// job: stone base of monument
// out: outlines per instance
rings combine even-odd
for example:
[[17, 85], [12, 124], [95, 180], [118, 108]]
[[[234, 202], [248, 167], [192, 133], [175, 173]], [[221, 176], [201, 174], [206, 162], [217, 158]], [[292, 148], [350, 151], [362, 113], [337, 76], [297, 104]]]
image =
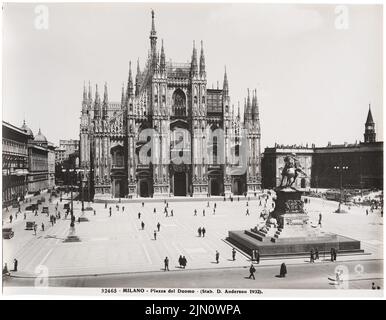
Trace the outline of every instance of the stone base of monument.
[[230, 243], [246, 253], [246, 254], [251, 255], [253, 249], [258, 249], [262, 257], [301, 255], [309, 256], [311, 249], [318, 249], [319, 254], [330, 253], [331, 248], [337, 249], [339, 253], [361, 253], [365, 252], [360, 247], [360, 241], [336, 234], [326, 234], [322, 237], [310, 238], [301, 237], [283, 238], [276, 242], [269, 241], [262, 241], [252, 236], [250, 232], [242, 230], [240, 231], [229, 231], [229, 235], [227, 239]]
[[329, 253], [332, 248], [336, 249], [341, 253], [360, 253], [364, 252], [360, 247], [360, 241], [336, 234], [325, 232], [319, 227], [312, 227], [309, 222], [309, 217], [303, 209], [303, 203], [301, 200], [301, 192], [293, 188], [284, 188], [276, 190], [277, 197], [275, 209], [269, 216], [278, 223], [271, 223], [269, 218], [263, 227], [257, 226], [249, 230], [237, 231], [229, 231], [228, 241], [250, 256], [253, 250], [258, 249], [261, 256], [309, 255], [311, 250], [318, 249], [319, 253]]
[[69, 233], [66, 238], [65, 238], [63, 242], [67, 243], [70, 242], [79, 242], [81, 241], [79, 237], [75, 234], [75, 229], [74, 227], [70, 227], [70, 229]]

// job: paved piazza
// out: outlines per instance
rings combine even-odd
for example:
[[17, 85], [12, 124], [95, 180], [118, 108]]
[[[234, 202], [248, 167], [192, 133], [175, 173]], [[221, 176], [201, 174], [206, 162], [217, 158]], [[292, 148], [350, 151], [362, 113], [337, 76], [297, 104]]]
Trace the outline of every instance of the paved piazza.
[[[225, 242], [228, 231], [246, 229], [255, 225], [261, 210], [258, 199], [249, 201], [250, 216], [246, 215], [247, 203], [245, 199], [224, 202], [221, 197], [216, 200], [212, 198], [208, 209], [206, 199], [199, 201], [169, 202], [169, 216], [165, 218], [163, 202], [146, 202], [143, 209], [141, 203], [122, 203], [118, 212], [115, 204], [109, 204], [112, 208], [112, 217], [102, 203], [92, 204], [98, 213], [94, 216], [92, 211], [85, 211], [88, 222], [75, 223], [76, 233], [82, 242], [63, 243], [69, 232], [69, 218], [64, 220], [63, 204], [68, 201], [59, 202], [59, 207], [62, 217], [54, 226], [50, 225], [48, 217], [40, 212], [37, 218], [31, 213], [27, 213], [27, 219], [23, 220], [23, 211], [12, 223], [16, 236], [9, 240], [3, 240], [3, 250], [4, 262], [8, 263], [9, 270], [13, 268], [13, 259], [17, 258], [19, 262], [19, 271], [13, 275], [22, 276], [34, 276], [37, 266], [42, 265], [47, 267], [50, 276], [63, 276], [154, 271], [163, 271], [163, 261], [166, 255], [170, 258], [169, 270], [178, 270], [178, 257], [183, 254], [187, 259], [187, 269], [224, 268], [246, 266], [250, 263], [249, 258], [237, 251], [236, 261], [231, 261], [231, 246]], [[310, 204], [305, 204], [313, 224], [317, 224], [319, 212], [323, 214], [322, 225], [324, 230], [361, 240], [362, 247], [365, 251], [364, 255], [338, 256], [338, 260], [382, 259], [383, 220], [377, 210], [366, 216], [366, 208], [353, 207], [347, 214], [332, 213], [338, 207], [336, 202], [311, 198]], [[25, 221], [35, 221], [38, 226], [37, 236], [33, 231], [25, 230]], [[262, 259], [261, 265], [279, 265], [284, 259]], [[11, 226], [8, 218], [10, 213], [15, 214], [16, 208], [9, 213], [3, 212], [3, 227]], [[308, 259], [304, 258], [286, 259], [288, 263], [307, 263]], [[80, 214], [81, 202], [74, 202], [74, 213], [77, 218]], [[198, 237], [198, 227], [205, 227], [206, 231], [205, 237]], [[157, 241], [153, 236], [158, 221], [161, 225], [161, 230], [157, 234]], [[217, 249], [220, 254], [220, 264], [215, 264], [215, 253]], [[50, 206], [50, 213], [55, 212], [56, 199]], [[212, 214], [215, 201], [217, 205], [216, 213]], [[145, 228], [141, 231], [141, 221], [145, 222]], [[46, 227], [45, 231], [41, 231], [42, 221]], [[196, 207], [198, 216], [193, 216]], [[141, 219], [138, 219], [138, 212], [141, 212]], [[171, 208], [175, 216], [170, 216]], [[155, 206], [157, 213], [152, 213]], [[201, 214], [204, 208], [206, 215]], [[267, 208], [271, 205], [269, 200]], [[121, 206], [125, 207], [124, 213]]]

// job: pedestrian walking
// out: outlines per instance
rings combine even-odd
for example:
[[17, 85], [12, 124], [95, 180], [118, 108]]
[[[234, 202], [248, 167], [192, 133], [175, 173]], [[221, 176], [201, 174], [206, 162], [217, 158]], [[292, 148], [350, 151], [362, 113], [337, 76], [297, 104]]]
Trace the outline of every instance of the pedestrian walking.
[[173, 209], [171, 209], [171, 215], [173, 218]]
[[18, 270], [18, 261], [15, 257], [14, 262], [14, 267], [13, 271], [17, 272]]
[[258, 249], [256, 249], [255, 252], [255, 258], [258, 265], [260, 262], [260, 253]]
[[122, 206], [122, 212], [124, 212], [125, 208], [126, 207]]
[[366, 211], [366, 216], [368, 216], [368, 212], [369, 213], [367, 208]]
[[169, 271], [169, 261], [168, 257], [165, 257], [164, 262], [164, 271]]
[[197, 211], [198, 210], [194, 209], [194, 216], [197, 216]]
[[216, 249], [215, 259], [216, 257], [216, 263], [218, 264], [219, 263], [219, 259], [220, 255], [218, 251]]
[[144, 207], [144, 202], [142, 202], [142, 207]]
[[311, 249], [310, 254], [310, 263], [314, 263], [314, 251], [315, 250]]
[[205, 237], [205, 235], [206, 231], [204, 227], [202, 229], [202, 236]]
[[215, 210], [217, 206], [215, 202], [214, 205]]
[[145, 225], [143, 221], [142, 220], [141, 225], [142, 230], [144, 230]]
[[254, 281], [255, 279], [255, 278], [254, 274], [256, 270], [254, 266], [253, 265], [252, 263], [249, 269], [250, 274], [248, 278], [251, 279], [252, 277]]
[[154, 240], [156, 240], [157, 232], [158, 231], [154, 230]]
[[9, 218], [10, 223], [12, 223], [13, 218], [12, 213]]
[[213, 208], [213, 215], [215, 215], [215, 210], [217, 209]]
[[43, 222], [41, 225], [42, 232], [43, 230], [44, 232], [45, 227]]
[[323, 214], [319, 213], [319, 217], [318, 226], [322, 227], [322, 215]]
[[251, 215], [249, 213], [249, 209], [246, 209], [246, 215]]
[[139, 211], [138, 213], [138, 219], [142, 218], [141, 217], [141, 213]]
[[280, 277], [282, 277], [282, 278], [286, 276], [287, 272], [286, 264], [283, 262], [280, 267]]
[[319, 260], [319, 252], [317, 248], [315, 250], [315, 260]]
[[183, 256], [182, 259], [182, 266], [184, 270], [187, 264], [187, 260], [185, 256]]
[[232, 248], [232, 259], [233, 261], [237, 260], [235, 259], [236, 255], [236, 251], [235, 248]]
[[153, 211], [154, 215], [156, 212], [156, 208], [154, 208]]
[[159, 233], [160, 231], [160, 226], [161, 226], [159, 222], [157, 224], [157, 229]]
[[178, 260], [180, 268], [182, 268], [183, 262], [183, 260], [182, 255], [180, 255]]
[[200, 238], [201, 236], [202, 230], [200, 226], [198, 229], [198, 234]]
[[334, 263], [337, 259], [337, 249], [334, 248], [333, 255], [333, 257]]
[[334, 262], [334, 248], [331, 248], [330, 251], [330, 258], [331, 262]]
[[9, 277], [10, 273], [8, 269], [7, 264], [7, 263], [5, 263], [2, 271], [2, 275], [8, 275]]
[[36, 237], [36, 231], [37, 229], [36, 224], [34, 224], [34, 234]]
[[205, 209], [203, 209], [203, 216], [205, 216]]

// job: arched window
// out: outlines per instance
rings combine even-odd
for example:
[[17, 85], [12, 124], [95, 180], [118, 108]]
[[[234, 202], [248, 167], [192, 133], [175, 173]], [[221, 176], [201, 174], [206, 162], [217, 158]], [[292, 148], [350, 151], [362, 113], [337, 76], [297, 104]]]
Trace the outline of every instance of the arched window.
[[181, 89], [177, 89], [173, 94], [173, 105], [172, 110], [173, 108], [173, 114], [176, 116], [185, 116], [186, 114], [186, 98], [184, 93]]
[[213, 164], [217, 164], [217, 136], [214, 136], [213, 139]]
[[124, 152], [122, 147], [121, 146], [117, 146], [111, 150], [112, 160], [112, 167], [115, 168], [123, 168], [124, 166]]

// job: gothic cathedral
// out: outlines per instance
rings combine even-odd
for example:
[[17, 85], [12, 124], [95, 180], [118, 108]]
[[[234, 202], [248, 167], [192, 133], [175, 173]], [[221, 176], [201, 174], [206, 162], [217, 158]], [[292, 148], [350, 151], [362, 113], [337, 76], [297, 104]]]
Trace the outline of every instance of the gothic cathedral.
[[157, 49], [157, 36], [153, 11], [150, 37], [150, 50], [144, 70], [140, 70], [139, 61], [134, 84], [130, 63], [127, 87], [122, 89], [121, 102], [109, 102], [107, 84], [105, 84], [102, 102], [97, 85], [94, 100], [90, 83], [88, 90], [84, 86], [80, 130], [80, 165], [83, 170], [85, 184], [91, 197], [153, 197], [227, 195], [255, 194], [261, 189], [261, 165], [259, 108], [255, 89], [244, 101], [243, 122], [240, 115], [240, 106], [235, 109], [230, 100], [228, 78], [225, 70], [222, 88], [207, 88], [206, 71], [204, 51], [202, 41], [199, 60], [195, 44], [190, 63], [175, 63], [167, 60], [162, 40], [160, 54]]

